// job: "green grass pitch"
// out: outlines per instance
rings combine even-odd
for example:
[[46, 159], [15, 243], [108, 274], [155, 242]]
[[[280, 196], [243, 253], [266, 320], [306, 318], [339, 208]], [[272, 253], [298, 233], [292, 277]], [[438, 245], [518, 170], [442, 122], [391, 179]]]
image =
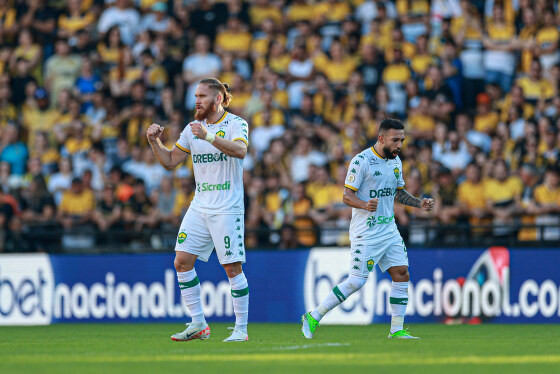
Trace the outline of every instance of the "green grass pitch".
[[179, 324], [63, 324], [42, 327], [0, 327], [0, 373], [136, 373], [277, 373], [337, 373], [342, 374], [380, 372], [429, 373], [560, 373], [560, 325], [500, 325], [454, 326], [422, 324], [409, 326], [412, 334], [422, 336], [422, 340], [387, 340], [388, 325], [350, 326], [320, 326], [313, 341], [302, 338], [299, 324], [249, 324], [250, 341], [246, 343], [222, 343], [223, 339], [230, 334], [226, 324], [210, 324], [212, 335], [208, 341], [172, 342], [168, 336], [184, 328]]

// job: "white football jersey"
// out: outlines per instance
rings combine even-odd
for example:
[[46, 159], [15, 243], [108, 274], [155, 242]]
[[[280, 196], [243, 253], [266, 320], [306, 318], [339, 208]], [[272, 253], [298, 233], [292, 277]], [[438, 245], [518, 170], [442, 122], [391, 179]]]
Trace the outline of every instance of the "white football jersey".
[[[212, 214], [235, 214], [244, 213], [243, 159], [227, 156], [208, 142], [195, 136], [190, 125], [187, 125], [181, 134], [175, 146], [185, 152], [191, 154], [196, 185], [195, 195], [190, 207], [200, 212]], [[220, 120], [213, 124], [208, 124], [205, 120], [201, 122], [209, 131], [227, 140], [240, 140], [248, 144], [248, 123], [240, 117], [226, 111]]]
[[373, 240], [380, 241], [388, 239], [399, 234], [394, 219], [394, 200], [397, 189], [403, 189], [405, 184], [402, 174], [402, 163], [399, 157], [392, 159], [382, 158], [371, 146], [354, 157], [349, 166], [345, 183], [345, 187], [355, 191], [358, 198], [365, 201], [375, 198], [379, 199], [377, 209], [374, 213], [363, 209], [352, 208], [352, 219], [350, 225], [350, 240], [356, 242]]

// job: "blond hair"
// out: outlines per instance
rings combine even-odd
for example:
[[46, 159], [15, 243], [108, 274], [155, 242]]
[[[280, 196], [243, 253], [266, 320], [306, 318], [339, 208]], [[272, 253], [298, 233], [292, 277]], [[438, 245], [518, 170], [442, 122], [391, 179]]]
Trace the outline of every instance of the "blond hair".
[[221, 105], [227, 108], [230, 104], [233, 96], [232, 95], [228, 84], [220, 82], [218, 79], [211, 77], [210, 78], [206, 78], [200, 81], [199, 84], [204, 84], [211, 88], [217, 90], [222, 96], [222, 101]]

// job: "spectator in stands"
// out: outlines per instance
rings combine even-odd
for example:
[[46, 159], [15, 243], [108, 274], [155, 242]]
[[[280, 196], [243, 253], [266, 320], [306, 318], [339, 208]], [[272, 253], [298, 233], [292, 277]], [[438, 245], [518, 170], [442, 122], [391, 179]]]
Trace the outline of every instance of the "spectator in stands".
[[76, 37], [78, 32], [86, 29], [90, 29], [96, 21], [96, 17], [91, 8], [85, 11], [82, 8], [83, 0], [68, 0], [67, 9], [58, 18], [58, 24], [57, 33], [59, 37], [66, 38], [72, 38]]
[[515, 28], [505, 20], [502, 3], [495, 2], [493, 8], [492, 19], [488, 21], [486, 26], [488, 35], [483, 38], [483, 43], [486, 50], [484, 54], [484, 64], [486, 71], [486, 83], [498, 83], [504, 92], [508, 92], [511, 86], [513, 76], [516, 69], [516, 63], [514, 54], [515, 44], [514, 36], [515, 34]]
[[[24, 29], [20, 31], [18, 38], [18, 46], [13, 51], [10, 58], [10, 68], [12, 72], [16, 71], [16, 64], [18, 59], [23, 59], [28, 63], [23, 65], [25, 68], [25, 74], [28, 74], [38, 82], [42, 82], [42, 51], [40, 45], [34, 42], [33, 35], [29, 29]], [[20, 70], [24, 67], [20, 66]]]
[[509, 168], [505, 161], [498, 159], [494, 163], [493, 167], [492, 178], [485, 182], [484, 191], [484, 195], [487, 200], [487, 208], [493, 217], [493, 224], [500, 227], [494, 229], [494, 235], [502, 235], [510, 233], [510, 229], [504, 226], [510, 225], [514, 222], [514, 218], [513, 214], [516, 210], [519, 203], [522, 190], [521, 182], [517, 176], [511, 176]]
[[49, 193], [44, 179], [42, 175], [37, 175], [32, 179], [28, 189], [24, 191], [24, 194], [20, 201], [22, 212], [21, 218], [23, 223], [32, 226], [48, 226], [52, 225], [56, 217], [56, 205], [53, 196]]
[[484, 184], [482, 180], [480, 167], [475, 163], [470, 163], [466, 169], [466, 180], [458, 186], [457, 197], [462, 214], [467, 217], [470, 224], [474, 226], [481, 225], [483, 222], [483, 218], [488, 215], [487, 204], [487, 199], [485, 195], [485, 191]]
[[139, 178], [135, 180], [133, 187], [133, 194], [123, 208], [123, 219], [127, 228], [136, 231], [140, 231], [144, 228], [154, 228], [157, 224], [157, 211], [153, 209], [153, 204], [147, 195], [144, 181]]
[[27, 148], [19, 139], [19, 130], [15, 124], [9, 124], [3, 132], [0, 142], [0, 162], [9, 162], [11, 173], [18, 176], [23, 176], [25, 172], [26, 164], [29, 152]]
[[185, 99], [185, 107], [189, 110], [194, 109], [194, 91], [199, 81], [203, 78], [209, 76], [217, 76], [221, 66], [220, 58], [214, 54], [210, 52], [210, 41], [206, 35], [198, 35], [195, 40], [195, 52], [187, 57], [185, 59], [183, 63], [183, 78], [188, 86]]
[[278, 244], [278, 250], [287, 250], [291, 249], [302, 248], [303, 246], [298, 240], [297, 232], [294, 226], [290, 224], [284, 224], [280, 230], [280, 241]]
[[45, 69], [45, 85], [52, 98], [51, 105], [55, 106], [57, 102], [59, 93], [62, 89], [71, 88], [74, 86], [76, 79], [79, 76], [82, 60], [80, 56], [71, 54], [70, 48], [66, 39], [60, 38], [56, 41], [55, 48], [55, 55], [50, 57], [46, 62]]
[[29, 0], [21, 7], [21, 27], [30, 28], [35, 35], [37, 35], [37, 43], [44, 47], [44, 57], [47, 58], [52, 54], [52, 47], [54, 43], [56, 24], [56, 19], [57, 15], [55, 10], [50, 6], [46, 0]]
[[167, 15], [167, 3], [159, 1], [153, 4], [150, 9], [152, 11], [143, 16], [140, 26], [140, 30], [148, 30], [157, 34], [165, 36], [166, 34], [170, 32], [170, 19]]
[[111, 27], [116, 25], [119, 26], [120, 31], [123, 43], [129, 46], [131, 46], [134, 41], [135, 37], [139, 30], [140, 18], [138, 11], [131, 7], [129, 0], [116, 0], [115, 5], [103, 11], [99, 20], [97, 27], [99, 32], [103, 35], [107, 33]]
[[536, 187], [534, 192], [534, 196], [536, 207], [536, 224], [550, 226], [538, 231], [537, 240], [560, 240], [560, 230], [558, 227], [560, 223], [560, 171], [558, 166], [549, 166], [546, 170], [542, 184]]
[[93, 214], [95, 206], [95, 199], [91, 190], [84, 188], [82, 181], [78, 178], [73, 178], [71, 182], [71, 188], [63, 192], [62, 197], [57, 214], [58, 221], [65, 229], [78, 228], [86, 226], [93, 222]]
[[536, 34], [536, 47], [534, 53], [535, 56], [539, 58], [544, 70], [544, 75], [547, 76], [551, 67], [560, 61], [560, 51], [558, 51], [558, 44], [560, 37], [560, 33], [556, 24], [554, 10], [550, 8], [546, 8], [543, 13], [542, 18], [543, 25]]
[[110, 184], [106, 184], [102, 192], [101, 199], [97, 202], [95, 210], [93, 214], [93, 221], [101, 232], [106, 232], [112, 229], [119, 228], [122, 226], [122, 204], [115, 196], [115, 187]]
[[554, 88], [550, 82], [542, 77], [542, 73], [541, 64], [539, 60], [535, 58], [532, 61], [530, 65], [530, 69], [527, 75], [518, 79], [516, 84], [522, 89], [522, 93], [528, 104], [535, 105], [540, 100], [548, 100], [552, 98], [555, 93]]

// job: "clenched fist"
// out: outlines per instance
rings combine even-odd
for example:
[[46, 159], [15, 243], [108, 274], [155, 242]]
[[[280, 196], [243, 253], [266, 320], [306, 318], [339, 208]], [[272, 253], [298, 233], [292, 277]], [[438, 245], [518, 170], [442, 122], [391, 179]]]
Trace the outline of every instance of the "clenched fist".
[[208, 133], [206, 127], [199, 122], [193, 122], [189, 124], [191, 127], [192, 133], [200, 139], [205, 140]]
[[147, 137], [149, 142], [153, 142], [154, 141], [162, 135], [165, 128], [155, 123], [153, 123], [148, 129], [146, 135]]
[[431, 211], [433, 208], [434, 204], [434, 200], [430, 198], [424, 198], [421, 203], [421, 209], [425, 210], [426, 211]]
[[377, 207], [379, 200], [378, 198], [373, 198], [375, 199], [370, 199], [367, 203], [365, 208], [367, 211], [374, 212], [377, 210]]

